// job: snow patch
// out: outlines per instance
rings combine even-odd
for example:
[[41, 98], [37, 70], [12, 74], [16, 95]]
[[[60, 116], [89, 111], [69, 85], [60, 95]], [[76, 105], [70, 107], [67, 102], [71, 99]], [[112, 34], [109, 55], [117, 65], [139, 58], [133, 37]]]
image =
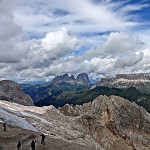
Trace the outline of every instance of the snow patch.
[[21, 127], [21, 128], [34, 131], [37, 132], [38, 130], [31, 124], [23, 118], [19, 117], [15, 115], [11, 114], [5, 110], [0, 107], [0, 119], [9, 124], [10, 124]]

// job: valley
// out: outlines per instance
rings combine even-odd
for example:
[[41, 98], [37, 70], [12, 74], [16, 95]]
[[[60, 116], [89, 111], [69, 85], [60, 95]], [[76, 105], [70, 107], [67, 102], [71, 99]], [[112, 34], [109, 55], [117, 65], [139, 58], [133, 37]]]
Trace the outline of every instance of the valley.
[[[27, 94], [30, 95], [33, 100], [35, 105], [40, 106], [45, 106], [52, 105], [56, 107], [61, 107], [68, 103], [69, 104], [78, 105], [76, 104], [82, 105], [85, 103], [92, 101], [98, 96], [101, 95], [105, 95], [109, 96], [113, 95], [122, 97], [136, 103], [141, 106], [145, 108], [149, 113], [150, 111], [150, 94], [149, 90], [150, 86], [149, 84], [150, 82], [148, 79], [144, 78], [144, 75], [136, 75], [134, 78], [133, 74], [130, 78], [128, 74], [128, 80], [124, 80], [120, 77], [124, 77], [122, 76], [117, 75], [117, 79], [115, 79], [120, 81], [113, 81], [115, 80], [113, 79], [101, 79], [96, 85], [86, 84], [83, 85], [79, 84], [74, 84], [68, 83], [68, 80], [60, 82], [62, 80], [55, 81], [60, 77], [57, 77], [49, 83], [40, 85], [21, 85], [22, 90]], [[118, 82], [121, 81], [122, 80], [123, 80], [126, 86], [122, 86], [123, 82]], [[117, 84], [112, 85], [112, 82], [116, 82], [119, 84], [115, 85]], [[143, 82], [141, 79], [143, 76]], [[143, 91], [147, 91], [148, 92], [143, 92]], [[66, 74], [63, 76], [67, 76]], [[54, 81], [56, 82], [54, 85]], [[63, 77], [62, 75], [61, 78]], [[131, 79], [132, 76], [132, 81]]]

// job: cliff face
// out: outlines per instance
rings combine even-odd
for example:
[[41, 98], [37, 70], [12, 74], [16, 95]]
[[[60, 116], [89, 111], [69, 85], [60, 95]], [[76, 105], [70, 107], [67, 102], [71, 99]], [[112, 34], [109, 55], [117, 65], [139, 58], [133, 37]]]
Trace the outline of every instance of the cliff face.
[[141, 73], [137, 74], [118, 74], [116, 75], [116, 79], [122, 79], [120, 78], [131, 80], [150, 80], [150, 74], [148, 73]]
[[108, 96], [99, 96], [91, 103], [84, 104], [82, 108], [82, 106], [71, 106], [67, 105], [62, 108], [60, 108], [60, 111], [66, 115], [71, 116], [76, 116], [77, 120], [76, 120], [81, 126], [82, 130], [90, 135], [96, 141], [101, 144], [103, 148], [108, 150], [111, 149], [118, 149], [118, 150], [122, 149], [122, 148], [126, 150], [130, 149], [139, 150], [146, 150], [150, 149], [150, 115], [141, 107], [139, 107], [135, 104], [131, 103], [128, 101], [122, 98], [114, 96], [106, 97]]
[[115, 88], [124, 88], [135, 87], [139, 90], [143, 92], [149, 93], [150, 87], [150, 74], [146, 74], [142, 73], [144, 74], [117, 74], [115, 78], [104, 78], [97, 82], [96, 86], [104, 86], [112, 88], [114, 87]]
[[2, 99], [8, 101], [13, 102], [24, 105], [33, 105], [32, 99], [20, 89], [19, 84], [13, 81], [5, 80], [1, 81], [0, 82], [0, 99]]
[[90, 84], [90, 81], [88, 76], [86, 73], [82, 73], [78, 75], [76, 79], [75, 78], [72, 74], [69, 78], [69, 76], [70, 75], [66, 74], [59, 76], [55, 77], [51, 82], [51, 84], [52, 84], [67, 83], [75, 85], [79, 85], [77, 84], [82, 85], [86, 85]]
[[78, 75], [76, 79], [76, 82], [82, 84], [90, 84], [90, 81], [88, 75], [86, 73], [82, 73]]

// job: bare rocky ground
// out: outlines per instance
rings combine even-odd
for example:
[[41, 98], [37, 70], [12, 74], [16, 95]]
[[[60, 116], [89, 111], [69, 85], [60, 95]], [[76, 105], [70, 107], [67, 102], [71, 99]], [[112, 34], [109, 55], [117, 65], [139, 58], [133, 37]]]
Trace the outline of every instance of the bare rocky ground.
[[[0, 120], [8, 124], [12, 124], [8, 128], [9, 132], [4, 133], [2, 130], [2, 123], [0, 129], [0, 144], [3, 150], [15, 150], [17, 142], [21, 139], [23, 142], [22, 150], [29, 150], [31, 141], [35, 137], [37, 141], [37, 149], [42, 150], [51, 150], [49, 149], [58, 150], [56, 149], [63, 150], [96, 150], [150, 150], [150, 114], [143, 108], [120, 97], [114, 96], [106, 97], [108, 96], [99, 96], [92, 102], [87, 103], [82, 106], [75, 106], [65, 105], [64, 107], [57, 109], [52, 106], [41, 107], [29, 106], [25, 106], [18, 104], [5, 101], [0, 101]], [[40, 144], [40, 134], [42, 133], [46, 134], [46, 145], [44, 146]]]
[[46, 141], [45, 139], [46, 144], [44, 145], [40, 144], [41, 140], [40, 133], [27, 130], [11, 125], [7, 125], [7, 131], [5, 132], [4, 133], [2, 125], [4, 124], [0, 123], [0, 150], [17, 150], [17, 146], [16, 146], [18, 141], [20, 140], [22, 143], [22, 145], [21, 150], [29, 150], [31, 149], [30, 145], [32, 140], [36, 140], [36, 150], [94, 150], [93, 148], [87, 147], [82, 145], [76, 144], [61, 140], [62, 139], [56, 139], [52, 137], [55, 135], [50, 136], [46, 136]]

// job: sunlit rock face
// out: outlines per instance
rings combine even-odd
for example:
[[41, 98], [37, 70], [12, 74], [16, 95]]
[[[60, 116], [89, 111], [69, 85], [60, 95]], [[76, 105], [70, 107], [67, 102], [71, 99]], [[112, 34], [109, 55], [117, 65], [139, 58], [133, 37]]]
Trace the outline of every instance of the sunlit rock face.
[[[115, 149], [121, 149], [121, 147], [126, 147], [126, 149], [147, 150], [150, 148], [150, 115], [146, 112], [144, 108], [140, 107], [135, 104], [128, 101], [120, 97], [114, 96], [106, 97], [108, 96], [99, 96], [91, 103], [84, 104], [83, 106], [71, 106], [67, 105], [62, 108], [60, 108], [60, 111], [66, 115], [73, 116], [79, 119], [75, 120], [80, 124], [83, 131], [87, 133], [104, 148], [107, 149], [112, 149], [118, 145], [118, 146], [119, 147]], [[120, 141], [123, 144], [119, 144]]]

